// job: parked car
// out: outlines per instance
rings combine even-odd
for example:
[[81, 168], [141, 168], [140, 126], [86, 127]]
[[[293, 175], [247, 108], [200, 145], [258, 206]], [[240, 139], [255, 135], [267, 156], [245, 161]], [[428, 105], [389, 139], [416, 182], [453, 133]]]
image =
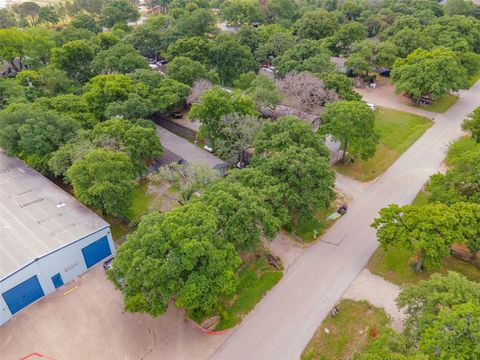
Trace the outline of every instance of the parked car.
[[372, 103], [367, 103], [367, 106], [373, 111], [377, 110], [376, 109], [376, 105]]
[[171, 115], [172, 118], [177, 119], [181, 119], [183, 116], [183, 114], [179, 112], [172, 112]]

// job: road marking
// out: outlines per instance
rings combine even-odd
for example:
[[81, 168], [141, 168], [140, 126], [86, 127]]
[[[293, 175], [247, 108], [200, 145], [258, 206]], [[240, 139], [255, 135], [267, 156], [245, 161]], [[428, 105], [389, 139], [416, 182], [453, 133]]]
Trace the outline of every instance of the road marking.
[[71, 289], [64, 293], [63, 294], [64, 296], [70, 293], [71, 292], [72, 292], [78, 288], [78, 286], [75, 286], [75, 287]]

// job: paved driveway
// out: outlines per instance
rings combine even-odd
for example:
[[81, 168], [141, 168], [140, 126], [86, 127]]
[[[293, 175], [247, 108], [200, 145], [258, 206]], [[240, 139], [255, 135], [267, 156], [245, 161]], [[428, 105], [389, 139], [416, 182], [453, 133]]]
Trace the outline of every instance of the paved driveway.
[[79, 278], [79, 280], [68, 284], [52, 294], [24, 310], [0, 328], [0, 360], [16, 360], [33, 353], [38, 353], [56, 360], [92, 360], [187, 359], [205, 359], [225, 340], [225, 335], [208, 336], [204, 334], [194, 326], [192, 322], [185, 320], [184, 314], [172, 306], [164, 316], [153, 319], [149, 315], [124, 313], [122, 296], [106, 278], [102, 266], [97, 266]]
[[411, 202], [430, 175], [436, 172], [444, 157], [449, 143], [461, 136], [460, 124], [467, 114], [480, 104], [480, 80], [468, 91], [461, 92], [460, 100], [446, 113], [437, 116], [435, 124], [413, 145], [380, 177], [352, 202], [346, 215], [340, 219], [323, 237], [321, 241], [307, 249], [289, 269], [276, 287], [270, 291], [217, 351], [213, 356], [214, 359], [298, 359], [304, 348], [322, 321], [363, 268], [378, 245], [374, 230], [369, 226], [380, 209], [391, 203], [406, 204]]

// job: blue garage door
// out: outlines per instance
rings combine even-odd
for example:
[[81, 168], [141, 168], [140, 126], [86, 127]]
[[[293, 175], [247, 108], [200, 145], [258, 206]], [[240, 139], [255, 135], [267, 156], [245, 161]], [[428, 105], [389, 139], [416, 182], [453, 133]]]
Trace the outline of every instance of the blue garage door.
[[44, 296], [44, 293], [38, 280], [37, 275], [30, 278], [4, 293], [2, 295], [9, 308], [11, 313], [14, 314], [27, 306], [32, 303]]
[[111, 252], [107, 236], [105, 236], [100, 239], [82, 249], [83, 257], [84, 257], [87, 268], [89, 268], [110, 255], [111, 255]]

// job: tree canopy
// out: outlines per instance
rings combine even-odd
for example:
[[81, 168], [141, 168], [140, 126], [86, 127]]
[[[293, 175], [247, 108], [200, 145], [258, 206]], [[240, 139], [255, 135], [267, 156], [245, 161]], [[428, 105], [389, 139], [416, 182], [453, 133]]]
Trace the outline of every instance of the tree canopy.
[[357, 156], [364, 160], [368, 159], [374, 155], [379, 140], [379, 136], [374, 125], [374, 113], [365, 103], [358, 101], [338, 101], [327, 105], [321, 116], [324, 123], [320, 129], [323, 134], [330, 134], [335, 139], [341, 143], [344, 159], [348, 151], [352, 156]]
[[97, 149], [88, 153], [84, 158], [74, 162], [68, 170], [66, 174], [73, 187], [74, 194], [80, 201], [89, 206], [93, 206], [98, 208], [104, 212], [116, 216], [125, 216], [126, 213], [132, 202], [132, 194], [135, 184], [134, 180], [135, 176], [134, 167], [129, 157], [125, 153], [101, 149]]
[[118, 250], [117, 255], [108, 274], [124, 294], [124, 303], [127, 311], [136, 312], [145, 312], [155, 316], [165, 313], [170, 301], [174, 298], [176, 306], [186, 309], [189, 314], [204, 313], [212, 309], [221, 295], [228, 295], [234, 291], [237, 283], [236, 270], [241, 262], [232, 244], [222, 241], [218, 234], [218, 221], [214, 209], [203, 202], [193, 202], [164, 214], [154, 213], [143, 217], [138, 227]]
[[464, 86], [467, 80], [466, 76], [467, 74], [466, 70], [462, 67], [458, 58], [453, 51], [442, 48], [437, 48], [430, 51], [419, 49], [414, 51], [404, 59], [398, 59], [394, 64], [391, 75], [396, 87], [396, 92], [403, 92], [409, 94], [414, 99], [418, 101], [421, 97], [427, 96], [436, 99], [449, 92], [458, 90]]

